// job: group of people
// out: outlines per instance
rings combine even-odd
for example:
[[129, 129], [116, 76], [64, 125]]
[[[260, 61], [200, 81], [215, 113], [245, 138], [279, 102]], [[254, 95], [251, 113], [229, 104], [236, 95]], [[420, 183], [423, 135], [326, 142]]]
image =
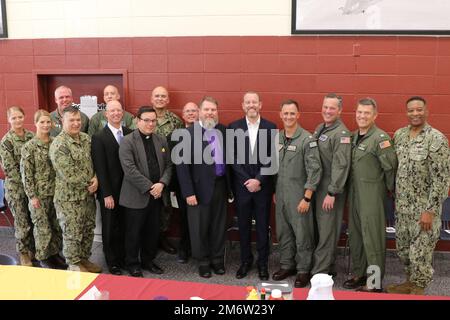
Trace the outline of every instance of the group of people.
[[[447, 197], [450, 179], [448, 142], [444, 135], [427, 123], [428, 108], [423, 97], [411, 97], [405, 104], [410, 125], [397, 131], [393, 139], [374, 124], [378, 114], [376, 101], [370, 98], [359, 99], [356, 108], [357, 131], [351, 133], [340, 118], [343, 108], [342, 98], [334, 93], [324, 96], [321, 113], [324, 120], [312, 134], [300, 126], [300, 105], [294, 100], [284, 100], [280, 106], [281, 130], [272, 122], [261, 117], [262, 101], [258, 92], [245, 92], [242, 102], [243, 117], [226, 126], [219, 123], [218, 100], [206, 95], [198, 104], [189, 101], [183, 108], [182, 120], [167, 108], [170, 102], [168, 90], [160, 85], [151, 92], [151, 106], [140, 106], [135, 118], [123, 110], [117, 88], [110, 85], [104, 89], [105, 110], [99, 111], [91, 120], [74, 106], [71, 89], [61, 85], [55, 91], [56, 110], [50, 114], [42, 109], [35, 113], [36, 135], [23, 128], [24, 112], [20, 107], [9, 107], [7, 116], [12, 129], [2, 138], [0, 149], [1, 162], [6, 176], [5, 196], [15, 219], [15, 233], [21, 264], [31, 266], [34, 257], [45, 267], [94, 272], [101, 272], [101, 268], [89, 261], [95, 225], [95, 193], [101, 210], [103, 251], [110, 273], [120, 275], [125, 268], [132, 277], [143, 277], [142, 268], [159, 275], [165, 271], [155, 263], [158, 246], [170, 253], [178, 253], [178, 262], [186, 263], [191, 256], [198, 262], [199, 276], [206, 278], [225, 274], [224, 256], [227, 219], [227, 202], [234, 202], [239, 227], [241, 264], [235, 276], [239, 279], [246, 277], [251, 270], [255, 259], [251, 247], [252, 219], [256, 221], [256, 263], [259, 279], [269, 280], [269, 224], [272, 202], [275, 202], [276, 230], [280, 254], [280, 267], [271, 277], [278, 282], [296, 274], [295, 287], [306, 287], [312, 275], [320, 273], [336, 274], [335, 262], [345, 203], [349, 206], [349, 241], [354, 276], [344, 283], [344, 287], [364, 291], [381, 291], [381, 287], [368, 281], [369, 270], [378, 270], [380, 284], [385, 272], [385, 200], [394, 196], [396, 206], [397, 252], [405, 267], [407, 282], [386, 287], [389, 292], [422, 294], [432, 278], [432, 253], [439, 236], [442, 201]], [[172, 209], [169, 195], [175, 194], [180, 214], [180, 239], [177, 251], [167, 238]]]

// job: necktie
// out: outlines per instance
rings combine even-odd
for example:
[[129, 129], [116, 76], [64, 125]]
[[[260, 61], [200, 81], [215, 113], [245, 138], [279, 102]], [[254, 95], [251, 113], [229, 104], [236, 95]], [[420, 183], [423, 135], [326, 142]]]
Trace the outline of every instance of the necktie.
[[117, 132], [117, 139], [119, 146], [123, 138], [122, 131], [119, 129]]
[[212, 148], [212, 156], [214, 160], [216, 176], [223, 176], [225, 173], [225, 166], [223, 162], [223, 157], [222, 150], [219, 139], [215, 136], [215, 132], [211, 130], [210, 135], [208, 140]]

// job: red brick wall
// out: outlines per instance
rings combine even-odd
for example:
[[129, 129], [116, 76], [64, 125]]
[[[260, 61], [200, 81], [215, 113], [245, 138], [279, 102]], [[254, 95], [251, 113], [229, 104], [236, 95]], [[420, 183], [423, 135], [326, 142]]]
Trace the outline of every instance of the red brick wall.
[[128, 73], [127, 109], [134, 112], [139, 105], [148, 104], [150, 91], [156, 85], [168, 86], [171, 96], [171, 107], [178, 113], [183, 104], [189, 100], [198, 101], [205, 93], [219, 99], [221, 120], [225, 123], [242, 116], [240, 105], [242, 93], [248, 90], [255, 90], [261, 93], [263, 101], [263, 112], [266, 117], [280, 123], [278, 115], [279, 101], [288, 98], [295, 98], [300, 102], [303, 113], [300, 121], [305, 128], [311, 130], [322, 120], [319, 112], [323, 94], [330, 92], [336, 92], [344, 97], [344, 119], [350, 128], [354, 130], [353, 110], [357, 99], [369, 95], [378, 101], [380, 112], [377, 125], [391, 133], [406, 123], [404, 102], [410, 95], [423, 95], [429, 102], [431, 112], [430, 123], [450, 137], [450, 38], [426, 37], [381, 37], [359, 36], [339, 37], [317, 36], [297, 36], [293, 37], [180, 37], [68, 39], [0, 40], [0, 135], [7, 130], [5, 109], [9, 106], [16, 104], [23, 106], [27, 113], [27, 127], [33, 129], [32, 114], [36, 107], [32, 70], [45, 69], [87, 69], [127, 69]]

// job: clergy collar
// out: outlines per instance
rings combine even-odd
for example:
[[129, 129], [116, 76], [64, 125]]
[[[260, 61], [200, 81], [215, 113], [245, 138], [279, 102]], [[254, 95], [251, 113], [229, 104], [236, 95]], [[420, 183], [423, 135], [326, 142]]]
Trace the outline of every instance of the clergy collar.
[[139, 130], [139, 132], [142, 138], [147, 140], [151, 138], [152, 137], [152, 133], [148, 135], [147, 135], [143, 133]]

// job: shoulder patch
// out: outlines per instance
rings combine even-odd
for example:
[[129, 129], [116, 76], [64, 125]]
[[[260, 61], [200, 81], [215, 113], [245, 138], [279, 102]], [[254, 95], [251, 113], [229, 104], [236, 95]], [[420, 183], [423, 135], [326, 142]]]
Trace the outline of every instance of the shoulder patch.
[[380, 137], [384, 137], [386, 136], [382, 133], [381, 135], [380, 133]]
[[385, 141], [379, 143], [379, 145], [380, 149], [384, 149], [390, 147], [391, 145], [390, 141], [389, 140], [385, 140]]
[[7, 151], [12, 152], [13, 152], [14, 148], [12, 143], [10, 142], [12, 141], [6, 140], [3, 143], [3, 145]]
[[349, 137], [341, 137], [340, 139], [340, 143], [343, 144], [350, 144], [351, 142], [351, 138]]
[[342, 134], [346, 134], [347, 132], [346, 131], [342, 131]]

